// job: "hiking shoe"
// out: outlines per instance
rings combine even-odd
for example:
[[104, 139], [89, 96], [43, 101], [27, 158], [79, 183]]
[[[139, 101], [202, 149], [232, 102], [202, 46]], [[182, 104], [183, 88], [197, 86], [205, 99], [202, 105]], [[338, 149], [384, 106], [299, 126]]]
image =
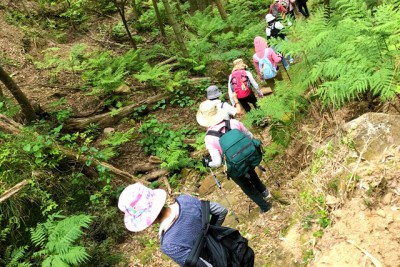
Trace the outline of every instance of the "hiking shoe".
[[269, 202], [268, 204], [267, 202], [268, 206], [265, 210], [260, 208], [260, 209], [259, 213], [262, 214], [263, 214], [269, 211], [272, 207], [272, 206]]
[[271, 198], [271, 194], [269, 192], [267, 188], [264, 192], [262, 192], [263, 197], [266, 201], [267, 200]]

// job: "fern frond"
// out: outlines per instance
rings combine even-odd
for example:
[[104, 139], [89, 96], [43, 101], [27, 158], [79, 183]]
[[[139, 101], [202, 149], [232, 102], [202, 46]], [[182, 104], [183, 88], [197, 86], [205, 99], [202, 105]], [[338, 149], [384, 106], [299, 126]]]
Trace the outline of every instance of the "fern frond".
[[48, 234], [47, 230], [44, 225], [40, 224], [34, 229], [32, 229], [30, 230], [31, 234], [31, 239], [34, 245], [39, 246], [43, 246], [45, 243], [47, 239], [47, 234]]
[[89, 259], [90, 257], [89, 255], [83, 247], [71, 247], [66, 253], [59, 256], [61, 260], [68, 263], [73, 265], [77, 265], [83, 263]]

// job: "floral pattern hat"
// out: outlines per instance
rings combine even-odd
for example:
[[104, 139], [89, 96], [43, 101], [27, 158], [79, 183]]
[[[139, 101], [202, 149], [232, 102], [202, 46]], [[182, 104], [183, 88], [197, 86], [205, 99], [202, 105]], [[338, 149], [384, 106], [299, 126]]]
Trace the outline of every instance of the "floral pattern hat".
[[150, 226], [155, 220], [161, 211], [166, 201], [166, 191], [162, 189], [151, 189], [147, 187], [140, 183], [136, 183], [126, 187], [122, 192], [119, 198], [118, 207], [121, 211], [125, 213], [124, 220], [125, 225], [128, 230], [134, 232], [138, 232], [143, 230]]

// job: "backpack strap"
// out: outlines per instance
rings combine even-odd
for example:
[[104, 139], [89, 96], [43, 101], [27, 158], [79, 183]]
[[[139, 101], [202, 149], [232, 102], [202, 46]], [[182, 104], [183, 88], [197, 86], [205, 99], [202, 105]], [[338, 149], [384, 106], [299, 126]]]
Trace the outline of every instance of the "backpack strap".
[[226, 129], [225, 133], [231, 130], [230, 124], [230, 120], [223, 120], [225, 121], [225, 125], [221, 127], [218, 131], [214, 130], [211, 130], [207, 131], [206, 135], [216, 136], [216, 137], [220, 138], [224, 133], [222, 131], [225, 127]]
[[205, 238], [207, 234], [210, 223], [209, 219], [210, 215], [210, 205], [209, 201], [201, 201], [202, 217], [202, 227], [201, 232], [185, 261], [184, 266], [185, 267], [194, 267], [196, 266], [202, 251], [203, 251], [205, 243]]

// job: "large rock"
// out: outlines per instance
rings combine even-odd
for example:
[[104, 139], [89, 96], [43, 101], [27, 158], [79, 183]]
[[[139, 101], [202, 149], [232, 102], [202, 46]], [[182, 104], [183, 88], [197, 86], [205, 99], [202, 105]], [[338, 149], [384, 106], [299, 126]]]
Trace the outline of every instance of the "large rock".
[[363, 150], [363, 158], [370, 160], [382, 154], [387, 147], [394, 145], [400, 145], [400, 115], [392, 115], [380, 113], [367, 113], [343, 125], [343, 129], [347, 132], [354, 142], [356, 150], [361, 153]]

